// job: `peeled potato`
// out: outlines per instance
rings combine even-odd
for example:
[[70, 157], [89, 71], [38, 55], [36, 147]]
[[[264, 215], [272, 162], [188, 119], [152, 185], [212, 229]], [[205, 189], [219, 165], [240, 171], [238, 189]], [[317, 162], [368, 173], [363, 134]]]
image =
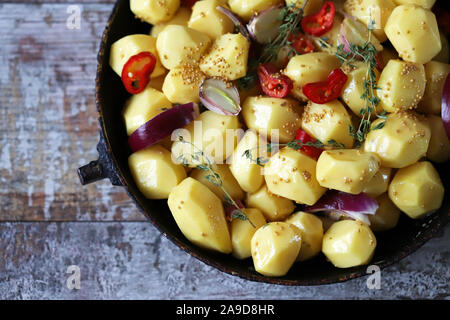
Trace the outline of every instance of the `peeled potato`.
[[[215, 165], [214, 172], [218, 174], [222, 182], [222, 186], [234, 200], [238, 199], [241, 200], [244, 198], [244, 193], [236, 180], [233, 176], [227, 164]], [[225, 200], [225, 194], [221, 187], [215, 186], [209, 179], [208, 181], [208, 176], [211, 175], [211, 172], [203, 170], [198, 169], [194, 169], [189, 176], [203, 183], [212, 191], [223, 201]]]
[[251, 250], [254, 266], [256, 271], [267, 276], [282, 276], [286, 274], [294, 263], [299, 253], [302, 244], [302, 240], [300, 230], [293, 225], [285, 222], [271, 222], [259, 228], [253, 236], [251, 242]]
[[210, 190], [203, 184], [192, 178], [187, 178], [171, 191], [168, 200], [168, 204], [172, 214], [178, 226], [186, 238], [197, 246], [204, 248], [221, 252], [226, 254], [231, 253], [232, 249], [231, 240], [225, 215], [221, 200]]
[[279, 221], [284, 219], [290, 215], [294, 210], [295, 206], [293, 201], [283, 197], [274, 194], [270, 192], [265, 184], [259, 189], [259, 190], [253, 193], [248, 193], [246, 198], [246, 202], [247, 206], [256, 208], [260, 209], [268, 221]]
[[340, 268], [348, 268], [369, 263], [372, 258], [377, 242], [375, 236], [369, 226], [361, 222], [352, 220], [344, 220], [333, 223], [323, 237], [322, 251], [334, 266]]
[[324, 151], [319, 158], [317, 164], [316, 173], [319, 184], [323, 187], [342, 191], [353, 194], [357, 194], [361, 193], [368, 183], [378, 171], [380, 166], [380, 161], [376, 155], [372, 153], [368, 153], [355, 149], [342, 149]]
[[317, 162], [308, 156], [298, 151], [285, 147], [271, 157], [264, 170], [265, 180], [269, 191], [275, 194], [295, 201], [302, 204], [312, 205], [325, 193], [326, 189], [319, 184], [316, 178], [316, 168]]
[[389, 197], [397, 207], [411, 218], [416, 219], [436, 210], [441, 206], [444, 195], [444, 188], [440, 179], [439, 174], [430, 162], [426, 161], [422, 161], [397, 171], [389, 187]]
[[129, 157], [128, 161], [131, 173], [140, 191], [149, 199], [166, 199], [171, 191], [184, 179], [186, 178], [186, 173], [184, 167], [176, 164], [172, 161], [170, 152], [161, 146], [157, 145], [154, 145], [134, 153]]
[[318, 254], [321, 250], [322, 246], [323, 233], [324, 234], [322, 222], [317, 216], [304, 212], [300, 211], [293, 214], [284, 221], [290, 223], [294, 225], [301, 231], [302, 239], [302, 245], [297, 260], [304, 261], [312, 258]]
[[156, 64], [151, 76], [153, 78], [163, 75], [166, 71], [162, 65], [157, 52], [156, 43], [156, 38], [149, 35], [141, 34], [134, 34], [123, 37], [112, 44], [110, 50], [110, 58], [109, 63], [112, 69], [120, 76], [121, 76], [124, 65], [131, 57], [142, 52], [150, 52], [156, 57]]
[[266, 224], [266, 221], [260, 210], [253, 208], [247, 208], [243, 210], [248, 219], [252, 222], [253, 226], [247, 220], [235, 219], [231, 222], [231, 227], [232, 255], [239, 259], [245, 259], [251, 256], [251, 240], [257, 229], [261, 227]]

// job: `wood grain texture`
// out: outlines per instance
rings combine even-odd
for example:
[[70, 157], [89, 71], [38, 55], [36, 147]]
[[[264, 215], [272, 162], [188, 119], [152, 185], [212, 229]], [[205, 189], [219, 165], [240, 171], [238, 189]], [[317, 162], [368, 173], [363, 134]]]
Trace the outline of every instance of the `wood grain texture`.
[[101, 36], [112, 8], [112, 4], [82, 4], [81, 30], [71, 30], [66, 27], [67, 13], [65, 4], [0, 4], [0, 44], [2, 48], [0, 65], [0, 220], [61, 220], [65, 221], [80, 220], [144, 220], [122, 189], [113, 187], [106, 181], [81, 188], [76, 172], [77, 168], [97, 158], [95, 147], [98, 140], [97, 112], [94, 103], [94, 92], [96, 68], [96, 57]]
[[[193, 258], [176, 247], [148, 223], [104, 223], [6, 223], [0, 224], [0, 247], [7, 259], [0, 259], [0, 299], [218, 299], [400, 299], [419, 298], [440, 299], [449, 298], [450, 271], [448, 264], [450, 253], [450, 228], [439, 237], [430, 241], [420, 250], [399, 263], [381, 272], [381, 290], [369, 290], [366, 284], [367, 278], [362, 278], [339, 284], [313, 287], [287, 287], [250, 282], [220, 272]], [[66, 287], [67, 269], [72, 264], [80, 267], [81, 281], [81, 290], [70, 290]]]

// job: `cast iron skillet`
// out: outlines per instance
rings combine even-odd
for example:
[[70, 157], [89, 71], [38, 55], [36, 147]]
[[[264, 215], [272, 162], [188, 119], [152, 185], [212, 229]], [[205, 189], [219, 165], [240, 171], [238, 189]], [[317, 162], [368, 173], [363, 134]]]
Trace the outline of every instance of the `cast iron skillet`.
[[[141, 211], [161, 232], [180, 248], [203, 262], [224, 272], [254, 281], [285, 285], [317, 285], [341, 282], [366, 275], [367, 266], [363, 266], [346, 269], [337, 269], [321, 255], [312, 260], [294, 265], [286, 276], [278, 278], [263, 277], [254, 270], [251, 259], [241, 261], [230, 256], [204, 250], [192, 244], [183, 236], [172, 217], [165, 200], [159, 201], [146, 199], [138, 190], [129, 171], [127, 159], [131, 152], [128, 146], [125, 128], [121, 118], [121, 110], [128, 95], [123, 86], [120, 79], [109, 66], [109, 48], [113, 42], [129, 34], [148, 33], [150, 26], [135, 19], [129, 8], [129, 0], [119, 0], [116, 4], [104, 32], [98, 57], [98, 65], [96, 83], [96, 101], [101, 129], [100, 134], [100, 141], [97, 147], [100, 158], [77, 170], [83, 185], [108, 177], [113, 185], [123, 186]], [[377, 235], [378, 243], [374, 257], [371, 263], [383, 268], [397, 262], [416, 250], [447, 224], [450, 210], [448, 191], [442, 207], [439, 211], [422, 220], [411, 220], [403, 214], [396, 229]], [[450, 164], [448, 162], [438, 167], [446, 189], [450, 188], [448, 178], [443, 169]]]

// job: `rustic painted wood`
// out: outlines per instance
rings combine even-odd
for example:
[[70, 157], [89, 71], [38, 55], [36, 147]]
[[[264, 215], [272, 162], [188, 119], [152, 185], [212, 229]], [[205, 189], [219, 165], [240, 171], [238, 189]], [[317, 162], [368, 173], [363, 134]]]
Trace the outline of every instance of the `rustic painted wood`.
[[[105, 223], [8, 223], [0, 224], [0, 247], [4, 250], [0, 260], [0, 299], [106, 299], [270, 299], [367, 299], [371, 298], [386, 299], [430, 298], [435, 299], [449, 298], [450, 270], [448, 266], [450, 251], [450, 228], [438, 238], [430, 241], [418, 252], [413, 254], [398, 264], [381, 272], [381, 290], [369, 290], [366, 284], [367, 278], [357, 279], [342, 284], [313, 287], [287, 287], [250, 282], [220, 272], [193, 258], [176, 247], [148, 223]], [[80, 290], [69, 290], [66, 285], [67, 269], [71, 265], [79, 265], [81, 277]]]
[[100, 39], [113, 4], [82, 4], [81, 30], [69, 30], [66, 26], [68, 4], [0, 4], [0, 44], [2, 53], [0, 59], [0, 220], [145, 220], [121, 188], [113, 187], [106, 181], [81, 188], [76, 172], [76, 168], [97, 158], [95, 147], [98, 140], [97, 114], [94, 103], [94, 83], [96, 68], [96, 57]]

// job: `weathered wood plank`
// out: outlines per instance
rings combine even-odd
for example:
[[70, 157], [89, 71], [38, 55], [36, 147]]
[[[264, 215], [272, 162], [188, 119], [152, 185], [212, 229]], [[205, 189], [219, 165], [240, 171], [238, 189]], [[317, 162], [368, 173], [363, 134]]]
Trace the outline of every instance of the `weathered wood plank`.
[[65, 4], [0, 4], [0, 35], [2, 51], [0, 64], [0, 220], [144, 220], [143, 216], [137, 211], [121, 188], [111, 187], [107, 181], [81, 188], [76, 172], [76, 168], [97, 158], [95, 147], [98, 140], [97, 114], [94, 103], [94, 86], [96, 67], [96, 56], [101, 36], [113, 4], [87, 4], [82, 7], [81, 30], [70, 30], [66, 27], [67, 13]]
[[[450, 270], [448, 266], [450, 251], [450, 228], [439, 238], [430, 241], [417, 252], [381, 273], [381, 290], [369, 290], [366, 285], [367, 278], [353, 280], [342, 284], [313, 287], [286, 287], [249, 282], [220, 272], [191, 257], [176, 247], [148, 223], [87, 223], [0, 223], [0, 299], [185, 299], [364, 299], [425, 298], [436, 299], [449, 298]], [[79, 265], [81, 277], [81, 290], [71, 290], [66, 287], [66, 268], [71, 265]]]

